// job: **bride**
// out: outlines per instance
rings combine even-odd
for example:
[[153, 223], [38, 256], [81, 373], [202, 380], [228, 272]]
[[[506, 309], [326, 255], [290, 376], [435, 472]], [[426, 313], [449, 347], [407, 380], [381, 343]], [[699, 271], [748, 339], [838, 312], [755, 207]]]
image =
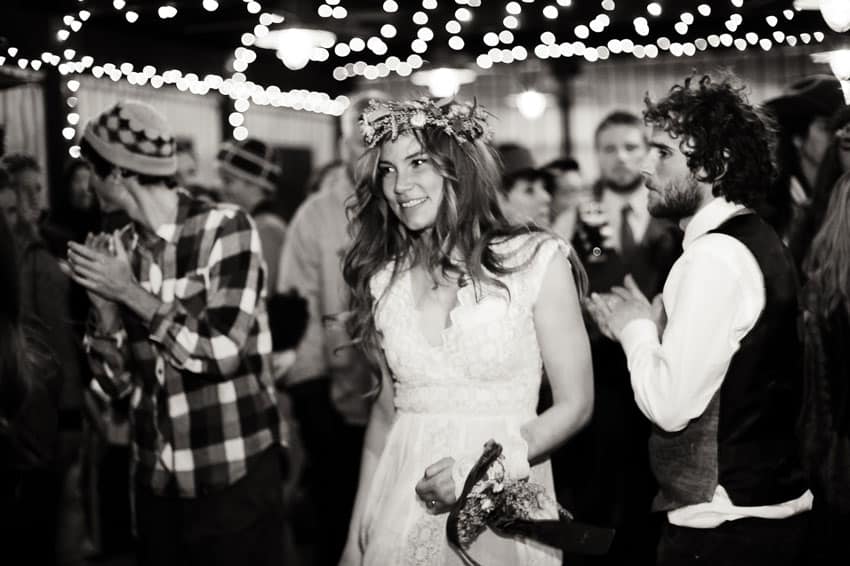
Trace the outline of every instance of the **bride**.
[[[498, 194], [501, 178], [483, 109], [450, 100], [423, 99], [399, 102], [373, 102], [361, 119], [362, 134], [370, 148], [361, 159], [358, 186], [352, 207], [354, 240], [344, 260], [344, 277], [351, 290], [350, 330], [358, 343], [381, 370], [367, 432], [357, 498], [342, 565], [444, 565], [464, 563], [445, 540], [446, 515], [459, 494], [467, 473], [491, 437], [504, 446], [506, 472], [513, 480], [528, 477], [555, 499], [548, 454], [578, 431], [589, 419], [593, 405], [592, 369], [579, 298], [586, 282], [583, 269], [565, 242], [533, 225], [512, 227], [500, 211]], [[470, 548], [470, 555], [484, 565], [560, 565], [560, 552], [533, 542], [484, 532]], [[540, 415], [535, 414], [544, 367], [554, 396], [554, 405]]]

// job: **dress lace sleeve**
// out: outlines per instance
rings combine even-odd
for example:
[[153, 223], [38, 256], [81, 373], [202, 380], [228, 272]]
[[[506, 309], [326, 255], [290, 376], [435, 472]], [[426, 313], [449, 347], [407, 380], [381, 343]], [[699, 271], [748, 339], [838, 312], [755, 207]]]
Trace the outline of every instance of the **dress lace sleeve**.
[[523, 297], [531, 308], [536, 303], [542, 283], [552, 259], [556, 253], [563, 255], [571, 265], [571, 248], [569, 244], [559, 237], [547, 234], [535, 237], [524, 245], [529, 249], [525, 253], [530, 255], [531, 259], [526, 270], [523, 285]]

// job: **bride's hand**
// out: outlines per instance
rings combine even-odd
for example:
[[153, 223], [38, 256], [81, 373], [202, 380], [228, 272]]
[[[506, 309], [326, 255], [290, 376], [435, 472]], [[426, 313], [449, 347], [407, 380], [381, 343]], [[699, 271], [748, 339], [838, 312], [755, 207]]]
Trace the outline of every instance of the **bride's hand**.
[[447, 512], [456, 501], [455, 482], [453, 478], [454, 459], [450, 457], [445, 457], [426, 468], [422, 479], [420, 479], [415, 488], [416, 494], [425, 505], [429, 513], [436, 514]]

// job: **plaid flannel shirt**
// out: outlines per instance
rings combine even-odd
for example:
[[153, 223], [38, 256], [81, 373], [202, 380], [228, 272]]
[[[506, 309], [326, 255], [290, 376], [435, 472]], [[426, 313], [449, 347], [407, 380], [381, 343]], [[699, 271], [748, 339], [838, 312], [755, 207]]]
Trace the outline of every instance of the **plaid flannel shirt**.
[[131, 395], [131, 420], [136, 481], [156, 493], [196, 497], [224, 488], [244, 476], [255, 460], [271, 445], [286, 441], [286, 431], [277, 411], [271, 369], [272, 346], [265, 303], [265, 270], [258, 233], [250, 217], [238, 208], [202, 203], [180, 192], [177, 223], [159, 228], [156, 235], [131, 225], [122, 234], [136, 278], [144, 289], [158, 297], [163, 303], [148, 324], [142, 321], [127, 308], [121, 307], [122, 328], [114, 334], [99, 334], [93, 320], [85, 339], [93, 373], [101, 387], [112, 396]]

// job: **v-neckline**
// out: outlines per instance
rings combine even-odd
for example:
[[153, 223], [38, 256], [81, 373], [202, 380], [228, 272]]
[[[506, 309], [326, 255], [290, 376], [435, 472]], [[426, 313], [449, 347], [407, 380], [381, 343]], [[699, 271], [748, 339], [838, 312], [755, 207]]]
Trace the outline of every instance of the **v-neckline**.
[[409, 268], [406, 274], [408, 295], [414, 318], [413, 323], [416, 328], [416, 332], [421, 338], [423, 342], [433, 349], [438, 349], [445, 346], [446, 336], [454, 329], [455, 325], [454, 314], [463, 304], [461, 296], [462, 287], [458, 285], [454, 293], [455, 296], [452, 308], [447, 312], [444, 324], [439, 333], [439, 343], [436, 344], [432, 342], [423, 327], [423, 311], [417, 307], [413, 276], [413, 269]]

